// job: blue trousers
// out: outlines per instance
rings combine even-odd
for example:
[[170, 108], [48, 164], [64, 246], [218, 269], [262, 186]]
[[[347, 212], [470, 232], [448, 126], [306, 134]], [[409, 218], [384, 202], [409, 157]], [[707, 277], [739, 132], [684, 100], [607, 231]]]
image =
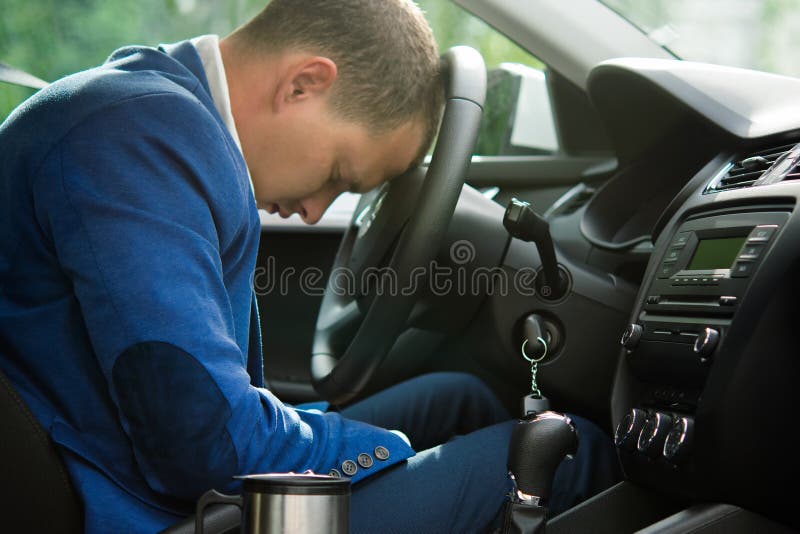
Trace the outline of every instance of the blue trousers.
[[[507, 467], [507, 455], [511, 430], [515, 422], [485, 384], [473, 376], [460, 373], [436, 373], [422, 376], [397, 385], [342, 410], [342, 414], [350, 418], [406, 433], [418, 454], [408, 460], [354, 485], [351, 498], [351, 533], [398, 532], [431, 533], [484, 531], [495, 521], [510, 489]], [[563, 460], [556, 473], [549, 507], [551, 514], [557, 514], [615, 483], [621, 475], [610, 438], [592, 423], [579, 417], [570, 416], [578, 428], [579, 446], [574, 458]]]

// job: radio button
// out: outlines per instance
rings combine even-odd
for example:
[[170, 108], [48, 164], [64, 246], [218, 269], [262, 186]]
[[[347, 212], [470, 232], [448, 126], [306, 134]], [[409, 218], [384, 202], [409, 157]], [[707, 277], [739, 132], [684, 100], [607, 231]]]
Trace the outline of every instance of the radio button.
[[731, 277], [749, 277], [755, 269], [755, 263], [751, 261], [737, 261], [731, 270]]
[[751, 232], [749, 236], [747, 242], [749, 243], [762, 242], [768, 242], [778, 227], [777, 225], [759, 225], [754, 228]]
[[764, 245], [759, 243], [753, 244], [747, 243], [742, 249], [737, 259], [748, 260], [754, 260], [759, 258], [762, 253], [764, 249]]
[[706, 327], [699, 334], [694, 344], [693, 351], [700, 356], [701, 362], [706, 363], [715, 350], [719, 342], [720, 334], [718, 330]]
[[671, 262], [675, 261], [679, 258], [681, 251], [681, 249], [670, 249], [666, 254], [664, 258], [665, 263], [666, 262]]
[[685, 232], [677, 235], [672, 243], [670, 248], [682, 248], [687, 244], [690, 234], [689, 232]]
[[673, 271], [675, 266], [675, 262], [663, 262], [659, 268], [658, 278], [669, 278]]
[[633, 351], [639, 343], [643, 333], [643, 329], [641, 325], [631, 322], [621, 336], [620, 344], [628, 351]]
[[737, 302], [737, 297], [733, 296], [720, 296], [719, 299], [719, 305], [722, 306], [734, 306]]

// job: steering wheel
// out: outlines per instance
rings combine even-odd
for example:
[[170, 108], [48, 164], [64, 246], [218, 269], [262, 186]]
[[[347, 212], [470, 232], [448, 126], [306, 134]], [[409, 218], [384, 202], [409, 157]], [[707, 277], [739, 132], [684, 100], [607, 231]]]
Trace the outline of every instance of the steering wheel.
[[477, 137], [486, 91], [486, 69], [481, 55], [471, 47], [459, 46], [448, 50], [442, 57], [446, 102], [437, 142], [427, 171], [417, 168], [362, 197], [339, 247], [318, 315], [311, 356], [311, 376], [316, 391], [332, 404], [344, 404], [359, 395], [404, 329], [427, 273], [425, 269], [438, 253], [459, 198]]

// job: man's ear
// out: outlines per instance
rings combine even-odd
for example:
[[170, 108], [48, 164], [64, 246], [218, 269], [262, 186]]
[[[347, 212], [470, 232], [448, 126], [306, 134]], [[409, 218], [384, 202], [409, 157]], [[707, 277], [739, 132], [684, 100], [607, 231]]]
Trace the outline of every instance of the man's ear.
[[279, 84], [274, 103], [276, 111], [288, 104], [295, 103], [319, 96], [324, 96], [331, 87], [337, 76], [337, 66], [331, 59], [319, 56], [307, 57], [302, 60], [287, 66]]

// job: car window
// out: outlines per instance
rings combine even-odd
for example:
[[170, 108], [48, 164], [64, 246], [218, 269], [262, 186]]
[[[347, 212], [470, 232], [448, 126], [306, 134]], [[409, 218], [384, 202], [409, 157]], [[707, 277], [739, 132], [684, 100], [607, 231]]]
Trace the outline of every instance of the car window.
[[[0, 61], [27, 71], [45, 80], [52, 81], [68, 74], [100, 64], [114, 49], [131, 44], [152, 45], [184, 39], [205, 33], [227, 34], [241, 22], [250, 18], [264, 6], [264, 0], [238, 0], [230, 3], [211, 0], [73, 0], [4, 0], [3, 19], [0, 25]], [[419, 0], [420, 4], [432, 26], [441, 50], [457, 44], [471, 45], [481, 51], [489, 69], [489, 92], [484, 120], [475, 153], [485, 155], [549, 153], [558, 149], [545, 82], [545, 73], [541, 62], [479, 19], [450, 2], [441, 0]], [[32, 94], [32, 90], [0, 83], [0, 121], [19, 103]]]
[[497, 155], [526, 155], [556, 152], [559, 148], [546, 80], [546, 73], [542, 62], [481, 20], [452, 3], [439, 0], [421, 0], [417, 3], [424, 9], [434, 31], [440, 50], [462, 44], [474, 47], [483, 55], [488, 71], [487, 98], [483, 120], [475, 150], [476, 155], [490, 156]]
[[653, 40], [683, 59], [754, 69], [792, 76], [800, 76], [800, 64], [795, 57], [800, 40], [796, 27], [800, 21], [800, 3], [796, 0], [707, 0], [703, 2], [692, 0], [602, 0], [610, 7], [635, 24]]

